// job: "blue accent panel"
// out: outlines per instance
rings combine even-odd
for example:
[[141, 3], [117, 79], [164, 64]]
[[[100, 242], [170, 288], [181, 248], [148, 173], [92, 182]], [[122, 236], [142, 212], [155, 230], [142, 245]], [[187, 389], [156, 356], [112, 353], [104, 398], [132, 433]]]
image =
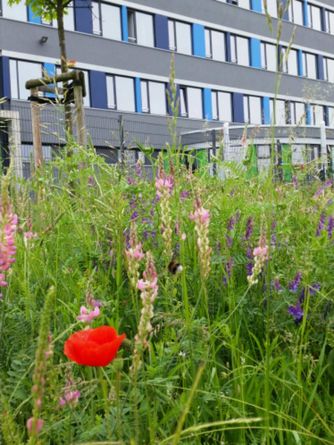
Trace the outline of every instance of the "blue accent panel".
[[5, 56], [1, 56], [3, 57], [0, 57], [0, 97], [3, 98], [5, 97], [9, 99], [11, 98], [11, 90], [10, 77], [9, 58]]
[[303, 0], [303, 12], [304, 26], [308, 27], [309, 25], [308, 8], [308, 2], [307, 0]]
[[303, 52], [299, 48], [297, 56], [298, 66], [298, 74], [300, 77], [304, 76], [303, 61]]
[[225, 34], [225, 38], [226, 54], [226, 60], [227, 62], [231, 62], [232, 58], [231, 57], [231, 37], [230, 32], [226, 32]]
[[311, 125], [311, 106], [310, 104], [306, 104], [306, 125]]
[[46, 72], [48, 76], [53, 77], [55, 76], [56, 72], [56, 65], [51, 63], [44, 63], [43, 66], [44, 71]]
[[244, 123], [244, 109], [243, 98], [243, 94], [239, 93], [232, 93], [232, 100], [233, 118], [233, 122], [238, 123]]
[[92, 12], [92, 0], [74, 0], [74, 8], [75, 26], [76, 30], [82, 32], [91, 34], [93, 33]]
[[256, 68], [260, 68], [262, 67], [261, 62], [261, 44], [260, 40], [255, 38], [251, 38], [250, 41], [250, 58], [251, 66]]
[[41, 17], [36, 15], [35, 15], [30, 6], [27, 7], [28, 13], [28, 22], [32, 23], [41, 24]]
[[204, 88], [203, 91], [203, 100], [204, 118], [207, 120], [212, 120], [212, 93], [211, 89], [207, 88]]
[[192, 37], [193, 51], [193, 55], [201, 57], [205, 57], [205, 30], [203, 25], [197, 24], [193, 24], [192, 27]]
[[103, 72], [91, 70], [89, 74], [89, 78], [91, 101], [91, 107], [95, 108], [106, 109], [108, 108], [107, 99], [107, 95], [106, 74]]
[[325, 8], [321, 7], [320, 11], [321, 13], [321, 25], [322, 31], [327, 32], [329, 31], [327, 31], [326, 20], [326, 12]]
[[[44, 63], [43, 65], [43, 69], [46, 74], [50, 77], [54, 77], [56, 74], [56, 65], [51, 63]], [[45, 93], [46, 98], [47, 97], [54, 98], [56, 94], [52, 93]], [[51, 84], [50, 86], [52, 86]]]
[[262, 1], [260, 0], [251, 0], [251, 8], [253, 11], [260, 12], [261, 14], [262, 10]]
[[142, 113], [142, 106], [141, 87], [141, 79], [137, 77], [135, 79], [135, 96], [136, 108], [136, 112]]
[[122, 40], [126, 42], [128, 42], [128, 13], [127, 8], [126, 6], [122, 6], [121, 9], [121, 15], [122, 33]]
[[269, 125], [271, 124], [270, 105], [270, 101], [269, 97], [263, 97], [262, 100], [263, 118], [263, 123], [267, 125]]
[[169, 50], [169, 41], [168, 22], [168, 18], [165, 16], [160, 15], [156, 14], [154, 17], [155, 39], [155, 46], [158, 48]]
[[324, 59], [322, 55], [318, 55], [316, 56], [317, 68], [317, 79], [322, 80], [324, 80]]

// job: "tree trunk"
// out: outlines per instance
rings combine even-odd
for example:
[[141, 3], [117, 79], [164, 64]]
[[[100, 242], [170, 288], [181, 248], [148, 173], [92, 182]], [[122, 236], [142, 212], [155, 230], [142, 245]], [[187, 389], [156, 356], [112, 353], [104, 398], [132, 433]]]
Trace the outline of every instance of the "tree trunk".
[[[57, 18], [58, 32], [58, 36], [60, 51], [61, 72], [64, 73], [68, 72], [68, 68], [67, 57], [65, 36], [64, 23], [64, 4], [63, 0], [57, 0], [57, 7], [56, 12]], [[66, 136], [66, 140], [69, 140], [73, 134], [72, 120], [71, 109], [71, 104], [67, 103], [66, 99], [68, 92], [68, 83], [64, 82], [63, 86], [65, 103], [64, 105], [65, 111], [65, 122]], [[69, 154], [71, 151], [69, 149]]]

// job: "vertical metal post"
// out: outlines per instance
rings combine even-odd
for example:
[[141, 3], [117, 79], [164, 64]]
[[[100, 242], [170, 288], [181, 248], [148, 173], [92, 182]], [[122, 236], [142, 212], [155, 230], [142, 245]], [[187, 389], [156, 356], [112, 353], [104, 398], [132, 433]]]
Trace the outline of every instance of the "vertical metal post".
[[216, 156], [217, 154], [217, 145], [216, 130], [212, 130], [212, 154], [214, 158], [213, 167], [213, 176], [216, 176], [217, 172]]
[[[36, 101], [32, 100], [31, 103], [32, 130], [33, 136], [34, 161], [35, 169], [41, 166], [43, 162], [42, 142], [41, 137], [41, 128], [40, 109], [40, 105]], [[38, 97], [38, 88], [33, 88], [29, 91], [31, 91], [31, 97]]]
[[230, 143], [229, 128], [229, 124], [230, 123], [226, 122], [224, 124], [224, 136], [223, 145], [222, 156], [222, 160], [224, 160], [224, 153], [227, 153], [229, 148]]
[[327, 174], [328, 161], [327, 154], [327, 146], [326, 133], [325, 122], [323, 121], [322, 120], [320, 128], [321, 144], [321, 160], [322, 172], [324, 179], [326, 178]]
[[120, 163], [122, 168], [124, 168], [125, 164], [125, 149], [124, 130], [124, 122], [123, 115], [120, 115], [119, 120], [119, 127], [120, 145]]

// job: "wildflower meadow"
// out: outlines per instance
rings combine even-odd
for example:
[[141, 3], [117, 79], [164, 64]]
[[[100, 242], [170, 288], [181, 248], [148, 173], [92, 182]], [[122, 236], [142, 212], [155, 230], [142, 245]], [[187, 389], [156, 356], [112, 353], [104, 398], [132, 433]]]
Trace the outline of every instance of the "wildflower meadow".
[[193, 170], [177, 150], [170, 149], [165, 156], [152, 161], [152, 174], [148, 176], [140, 163], [130, 170], [125, 166], [109, 165], [91, 149], [72, 148], [72, 157], [60, 156], [40, 167], [29, 180], [17, 180], [10, 168], [1, 183], [0, 254], [0, 375], [1, 445], [119, 444], [129, 445], [224, 444], [313, 445], [334, 443], [334, 274], [334, 195], [332, 181], [322, 182], [313, 174], [312, 165], [294, 174], [292, 183], [279, 182], [271, 169], [253, 178], [246, 174], [242, 165], [216, 161], [225, 174], [224, 179], [211, 175], [207, 167]]

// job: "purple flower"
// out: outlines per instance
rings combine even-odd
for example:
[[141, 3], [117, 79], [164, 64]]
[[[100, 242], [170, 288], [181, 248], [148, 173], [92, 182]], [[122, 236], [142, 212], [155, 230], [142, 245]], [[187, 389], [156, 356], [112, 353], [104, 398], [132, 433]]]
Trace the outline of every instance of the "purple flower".
[[188, 198], [190, 194], [188, 191], [181, 191], [180, 196], [181, 200], [184, 200]]
[[226, 238], [226, 243], [228, 248], [231, 248], [233, 243], [233, 240], [231, 236], [227, 235]]
[[131, 177], [128, 177], [127, 180], [128, 185], [134, 185], [135, 184], [135, 180]]
[[293, 317], [296, 324], [300, 323], [302, 321], [304, 313], [302, 308], [300, 302], [298, 301], [295, 306], [289, 306], [288, 310], [289, 314]]
[[137, 211], [134, 211], [132, 214], [130, 220], [131, 218], [131, 222], [132, 221], [138, 218], [138, 216], [139, 216]]
[[228, 231], [232, 231], [234, 228], [236, 223], [236, 219], [233, 215], [229, 220], [228, 222], [227, 229]]
[[323, 229], [324, 229], [325, 225], [326, 216], [325, 213], [322, 213], [320, 216], [318, 226], [316, 232], [316, 236], [320, 236]]
[[246, 264], [246, 268], [247, 276], [251, 276], [253, 271], [253, 264], [254, 263], [250, 262]]
[[276, 291], [280, 291], [282, 288], [282, 287], [278, 278], [276, 278], [273, 283], [273, 286]]
[[334, 227], [334, 218], [333, 216], [329, 216], [328, 220], [327, 231], [329, 240], [330, 239], [332, 238]]
[[317, 198], [322, 195], [324, 191], [328, 188], [332, 186], [333, 182], [332, 180], [328, 180], [320, 187], [314, 195], [313, 198]]
[[293, 280], [293, 281], [290, 282], [288, 287], [291, 292], [296, 293], [299, 287], [301, 281], [302, 275], [302, 273], [298, 271]]
[[253, 232], [253, 219], [254, 218], [250, 217], [247, 219], [245, 235], [245, 239], [247, 242], [250, 238]]
[[316, 293], [320, 291], [321, 287], [322, 286], [318, 283], [314, 283], [312, 284], [311, 284], [309, 288], [309, 292], [311, 296], [315, 295]]
[[298, 187], [298, 180], [296, 176], [294, 175], [293, 174], [292, 180], [294, 188], [297, 189]]

